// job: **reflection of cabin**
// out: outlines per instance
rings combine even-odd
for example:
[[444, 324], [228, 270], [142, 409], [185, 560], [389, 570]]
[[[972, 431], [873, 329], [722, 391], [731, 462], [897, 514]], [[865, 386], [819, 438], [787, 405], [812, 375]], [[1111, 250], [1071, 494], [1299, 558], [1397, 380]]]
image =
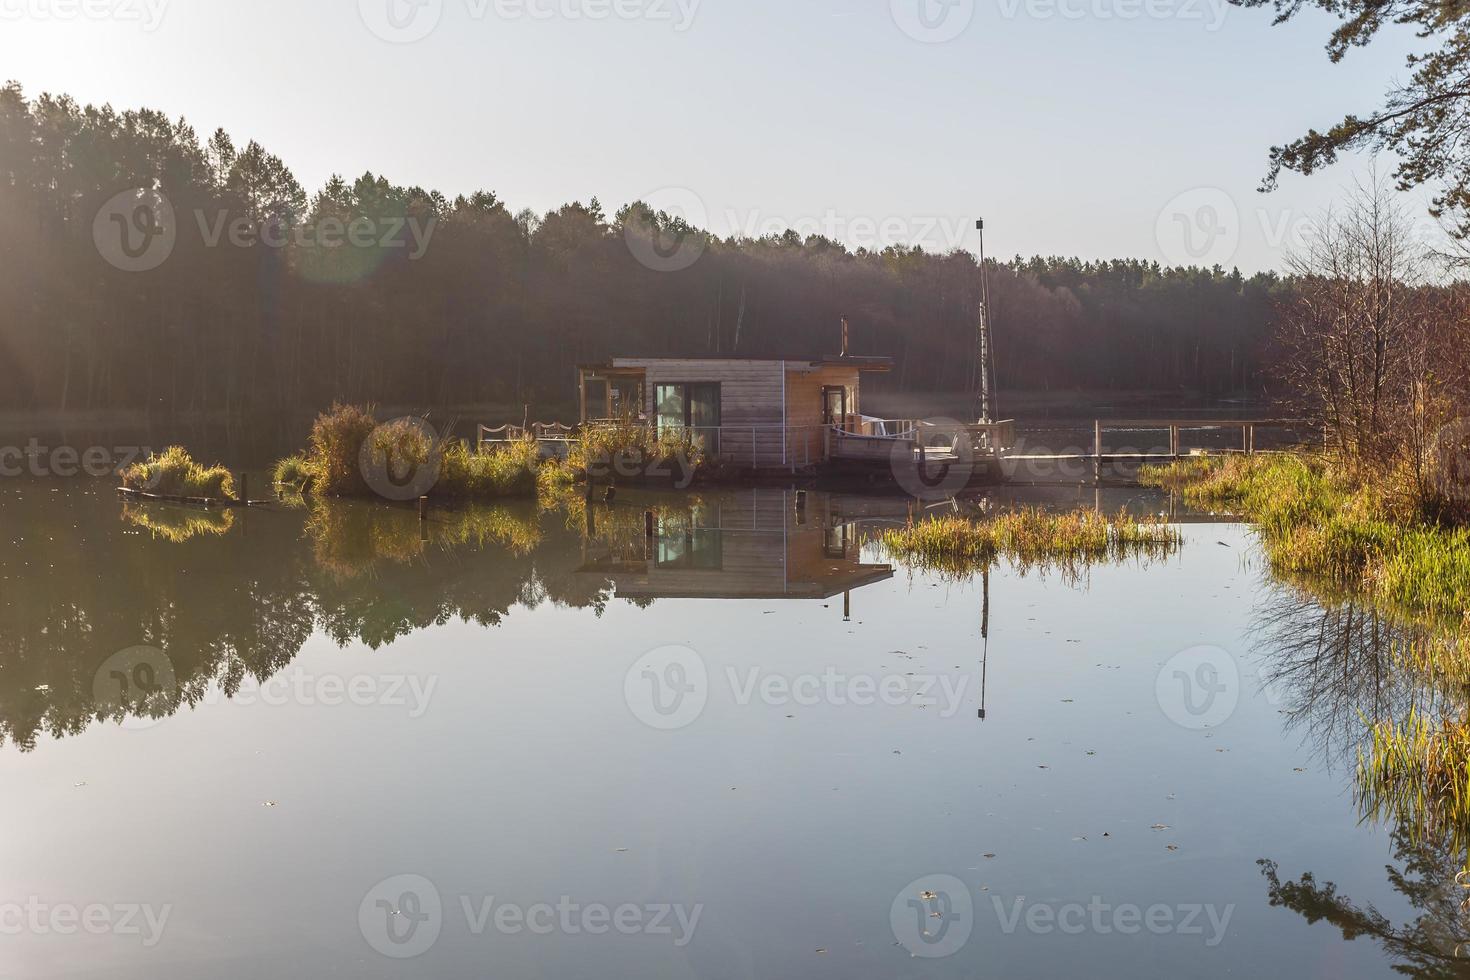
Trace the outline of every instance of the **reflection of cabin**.
[[[815, 493], [799, 495], [789, 490], [754, 489], [715, 495], [691, 504], [651, 508], [655, 516], [653, 537], [594, 531], [584, 546], [584, 561], [578, 572], [610, 580], [621, 598], [792, 598], [823, 599], [892, 577], [892, 565], [862, 562], [857, 526], [836, 520], [828, 495]], [[604, 529], [614, 523], [603, 519]]]
[[706, 354], [688, 357], [618, 357], [605, 364], [579, 366], [580, 421], [584, 424], [627, 418], [665, 430], [689, 430], [708, 453], [724, 462], [757, 468], [803, 467], [830, 459], [829, 429], [861, 432], [861, 375], [890, 370], [889, 358], [840, 356], [796, 359], [760, 359]]

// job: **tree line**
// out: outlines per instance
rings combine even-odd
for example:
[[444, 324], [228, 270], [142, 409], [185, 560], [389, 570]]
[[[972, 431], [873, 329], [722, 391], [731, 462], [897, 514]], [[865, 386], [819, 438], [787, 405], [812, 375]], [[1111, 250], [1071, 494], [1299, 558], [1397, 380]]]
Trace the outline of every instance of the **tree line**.
[[[221, 129], [203, 140], [187, 122], [150, 109], [122, 111], [45, 94], [31, 100], [13, 82], [0, 91], [0, 218], [4, 219], [0, 346], [7, 369], [0, 410], [144, 410], [161, 419], [199, 413], [232, 417], [317, 409], [337, 400], [419, 406], [573, 401], [573, 365], [624, 353], [733, 353], [800, 356], [837, 351], [841, 316], [850, 318], [853, 353], [892, 355], [896, 369], [879, 384], [898, 392], [973, 390], [981, 266], [968, 251], [939, 254], [912, 247], [851, 250], [818, 234], [719, 238], [639, 202], [608, 215], [596, 199], [540, 214], [512, 209], [489, 190], [452, 198], [369, 173], [351, 181], [337, 176], [309, 195], [282, 160], [253, 141], [242, 146]], [[988, 264], [1000, 383], [1009, 390], [1175, 390], [1203, 396], [1262, 391], [1263, 348], [1276, 305], [1291, 283], [1271, 274], [1161, 266], [1155, 262], [1037, 257]]]

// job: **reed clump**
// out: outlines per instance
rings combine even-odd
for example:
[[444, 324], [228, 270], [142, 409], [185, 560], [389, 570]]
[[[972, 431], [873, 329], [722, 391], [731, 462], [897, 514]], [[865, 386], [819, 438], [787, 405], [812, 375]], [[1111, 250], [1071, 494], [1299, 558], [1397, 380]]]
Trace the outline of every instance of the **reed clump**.
[[1030, 506], [978, 520], [952, 516], [933, 518], [884, 531], [881, 542], [891, 555], [919, 567], [963, 574], [987, 566], [1002, 556], [1023, 567], [1077, 569], [1090, 563], [1136, 557], [1165, 557], [1177, 549], [1183, 538], [1177, 529], [1153, 517], [1134, 517], [1122, 512], [1112, 516], [1086, 509], [1058, 513]]
[[151, 455], [147, 461], [131, 465], [121, 473], [122, 485], [130, 489], [162, 495], [220, 499], [235, 497], [234, 479], [228, 470], [218, 465], [206, 467], [196, 462], [183, 447], [173, 446], [158, 454]]
[[311, 463], [304, 454], [296, 454], [282, 459], [276, 463], [273, 472], [273, 480], [276, 485], [285, 489], [299, 492], [309, 488], [313, 479], [313, 469]]
[[422, 495], [459, 501], [535, 496], [544, 480], [555, 480], [564, 466], [541, 459], [536, 441], [528, 438], [478, 451], [457, 440], [445, 440], [419, 419], [399, 419], [379, 424], [369, 406], [335, 404], [314, 421], [306, 451], [280, 460], [273, 471], [276, 483], [285, 488], [338, 497], [372, 497], [378, 494], [366, 470], [382, 478], [379, 482], [407, 481], [419, 474], [426, 474]]
[[474, 453], [461, 443], [453, 443], [442, 451], [439, 477], [430, 495], [462, 499], [485, 499], [501, 497], [528, 497], [535, 494], [538, 486], [538, 472], [542, 465], [537, 444], [533, 439], [526, 438]]
[[685, 429], [661, 428], [631, 419], [626, 419], [584, 427], [570, 451], [565, 464], [574, 472], [600, 478], [621, 476], [632, 477], [669, 478], [682, 481], [690, 480], [706, 464], [706, 455], [695, 433]]

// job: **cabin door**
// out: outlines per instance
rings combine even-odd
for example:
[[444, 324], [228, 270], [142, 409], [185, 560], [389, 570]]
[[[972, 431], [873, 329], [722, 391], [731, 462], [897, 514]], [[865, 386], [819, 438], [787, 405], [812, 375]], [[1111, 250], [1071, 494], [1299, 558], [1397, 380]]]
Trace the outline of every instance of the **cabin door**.
[[848, 412], [847, 405], [847, 389], [843, 386], [824, 386], [822, 390], [822, 419], [823, 425], [845, 425]]

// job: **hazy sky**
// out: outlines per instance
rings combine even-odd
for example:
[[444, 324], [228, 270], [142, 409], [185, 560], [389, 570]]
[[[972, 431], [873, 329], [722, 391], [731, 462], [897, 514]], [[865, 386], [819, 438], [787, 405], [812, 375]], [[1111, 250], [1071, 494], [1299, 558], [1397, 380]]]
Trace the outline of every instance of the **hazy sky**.
[[204, 137], [218, 125], [281, 156], [311, 191], [335, 171], [353, 177], [366, 170], [450, 194], [490, 188], [516, 210], [599, 197], [609, 212], [637, 197], [680, 210], [718, 233], [760, 234], [792, 225], [859, 245], [895, 240], [976, 249], [972, 217], [983, 214], [991, 255], [1054, 254], [1233, 264], [1247, 271], [1280, 267], [1283, 249], [1368, 163], [1354, 160], [1309, 178], [1288, 175], [1273, 195], [1256, 194], [1270, 144], [1376, 106], [1415, 42], [1401, 30], [1331, 66], [1322, 49], [1333, 20], [1316, 14], [1273, 28], [1269, 11], [1232, 8], [1220, 0], [0, 0], [0, 66], [32, 96], [50, 90], [122, 108], [145, 105], [186, 117]]

